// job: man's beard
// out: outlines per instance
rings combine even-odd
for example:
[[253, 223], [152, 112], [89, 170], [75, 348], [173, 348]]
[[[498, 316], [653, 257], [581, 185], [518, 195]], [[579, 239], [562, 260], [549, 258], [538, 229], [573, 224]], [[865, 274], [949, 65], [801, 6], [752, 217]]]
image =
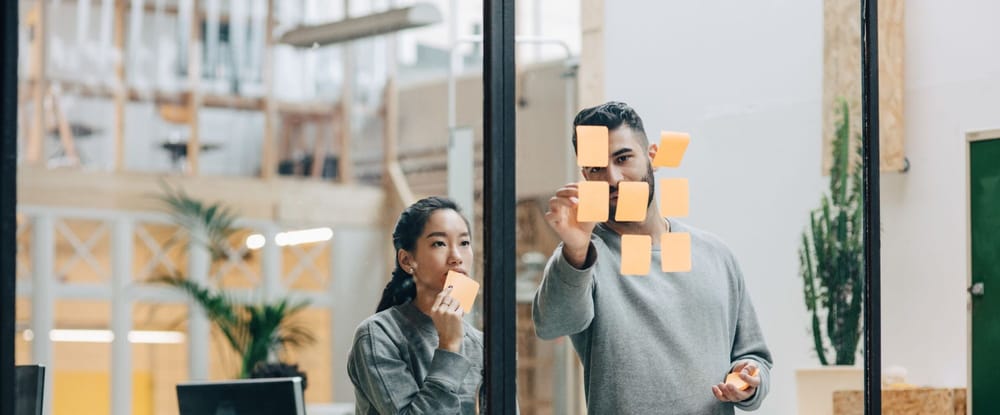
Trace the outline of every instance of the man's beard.
[[[651, 164], [647, 164], [647, 173], [640, 181], [647, 182], [648, 186], [647, 215], [648, 213], [648, 209], [651, 205], [655, 194], [655, 178]], [[620, 223], [615, 220], [616, 212], [616, 204], [612, 204], [609, 199], [609, 212], [608, 223]], [[611, 193], [615, 193], [619, 190], [617, 186], [613, 186], [609, 189]], [[619, 194], [618, 202], [622, 201]]]

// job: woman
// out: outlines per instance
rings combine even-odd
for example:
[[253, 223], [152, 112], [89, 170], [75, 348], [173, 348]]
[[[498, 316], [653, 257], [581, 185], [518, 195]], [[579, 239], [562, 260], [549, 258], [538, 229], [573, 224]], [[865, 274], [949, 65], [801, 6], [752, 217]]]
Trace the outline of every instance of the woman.
[[449, 270], [467, 274], [474, 262], [469, 226], [454, 202], [444, 198], [430, 197], [416, 202], [402, 213], [393, 231], [393, 242], [397, 255], [395, 269], [374, 315], [363, 321], [357, 329], [348, 360], [348, 372], [355, 389], [357, 414], [477, 414], [477, 395], [482, 379], [483, 345], [481, 332], [463, 320], [463, 312], [460, 303], [449, 295], [452, 289], [443, 287]]

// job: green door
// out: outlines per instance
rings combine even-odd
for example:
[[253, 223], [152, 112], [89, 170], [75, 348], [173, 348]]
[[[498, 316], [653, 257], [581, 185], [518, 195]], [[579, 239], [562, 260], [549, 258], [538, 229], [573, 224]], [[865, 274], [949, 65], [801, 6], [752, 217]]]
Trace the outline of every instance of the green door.
[[974, 415], [1000, 414], [1000, 402], [995, 395], [1000, 387], [997, 376], [1000, 371], [1000, 138], [970, 142], [970, 173], [971, 275], [972, 285], [969, 289], [972, 303], [972, 397], [971, 408]]

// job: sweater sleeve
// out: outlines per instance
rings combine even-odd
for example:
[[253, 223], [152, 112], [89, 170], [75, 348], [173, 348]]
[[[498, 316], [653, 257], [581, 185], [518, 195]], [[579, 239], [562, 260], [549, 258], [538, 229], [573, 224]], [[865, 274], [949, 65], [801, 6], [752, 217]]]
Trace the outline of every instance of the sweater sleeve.
[[739, 362], [748, 360], [753, 361], [758, 368], [758, 375], [760, 379], [760, 384], [753, 395], [749, 399], [734, 404], [739, 408], [745, 411], [752, 411], [758, 409], [768, 394], [771, 376], [770, 371], [773, 365], [771, 354], [767, 346], [750, 297], [743, 279], [742, 273], [734, 258], [730, 257], [730, 266], [737, 286], [738, 300], [736, 330], [731, 351], [731, 361], [730, 372]]
[[585, 269], [574, 268], [564, 257], [562, 244], [557, 248], [550, 259], [543, 273], [543, 278], [533, 300], [532, 314], [536, 335], [543, 339], [553, 339], [561, 336], [574, 334], [587, 330], [594, 316], [594, 301], [593, 297], [594, 281], [594, 269], [597, 259], [595, 243], [591, 242]]
[[462, 355], [440, 349], [436, 349], [422, 386], [420, 386], [404, 360], [400, 356], [399, 350], [386, 333], [373, 326], [367, 330], [359, 331], [349, 356], [348, 369], [356, 394], [363, 396], [379, 414], [458, 414], [461, 410], [459, 393], [462, 382], [473, 366], [472, 362]]

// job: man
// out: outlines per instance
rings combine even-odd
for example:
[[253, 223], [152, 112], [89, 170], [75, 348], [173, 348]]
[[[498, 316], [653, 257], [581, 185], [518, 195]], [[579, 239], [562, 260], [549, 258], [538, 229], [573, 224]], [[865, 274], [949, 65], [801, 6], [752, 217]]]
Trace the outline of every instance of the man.
[[[579, 112], [573, 124], [607, 126], [609, 131], [609, 162], [607, 167], [582, 169], [587, 181], [607, 181], [610, 189], [609, 220], [601, 224], [577, 222], [578, 185], [567, 184], [550, 199], [546, 220], [563, 241], [548, 262], [533, 303], [533, 317], [537, 336], [547, 340], [568, 334], [583, 364], [588, 409], [590, 414], [734, 414], [734, 406], [744, 410], [756, 410], [767, 395], [772, 362], [738, 264], [729, 249], [715, 236], [675, 220], [662, 218], [653, 197], [654, 179], [652, 163], [659, 146], [649, 144], [639, 115], [625, 103], [611, 102]], [[651, 235], [654, 242], [652, 268], [647, 276], [621, 276], [621, 234]], [[684, 273], [665, 273], [660, 270], [659, 239], [665, 232], [687, 232], [691, 233], [692, 271]], [[629, 181], [647, 181], [650, 192], [646, 219], [639, 222], [614, 222], [619, 183]], [[750, 386], [745, 391], [724, 382], [729, 373], [735, 373]]]

